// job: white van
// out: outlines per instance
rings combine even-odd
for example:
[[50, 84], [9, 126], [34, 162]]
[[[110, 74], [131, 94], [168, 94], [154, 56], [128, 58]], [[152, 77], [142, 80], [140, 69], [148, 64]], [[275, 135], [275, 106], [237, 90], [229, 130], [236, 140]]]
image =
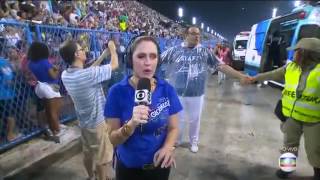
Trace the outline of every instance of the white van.
[[243, 31], [245, 32], [241, 32], [237, 35], [236, 36], [233, 43], [233, 61], [232, 63], [234, 68], [242, 70], [244, 66], [245, 57], [247, 46], [248, 38], [249, 40], [250, 31]]
[[[253, 76], [259, 73], [270, 71], [280, 67], [293, 60], [294, 50], [287, 51], [287, 47], [292, 47], [302, 38], [313, 37], [320, 38], [320, 4], [312, 5], [307, 4], [294, 9], [291, 13], [262, 21], [252, 26], [251, 32], [249, 38], [245, 60], [245, 72], [251, 76]], [[273, 42], [275, 42], [273, 47], [272, 45]]]

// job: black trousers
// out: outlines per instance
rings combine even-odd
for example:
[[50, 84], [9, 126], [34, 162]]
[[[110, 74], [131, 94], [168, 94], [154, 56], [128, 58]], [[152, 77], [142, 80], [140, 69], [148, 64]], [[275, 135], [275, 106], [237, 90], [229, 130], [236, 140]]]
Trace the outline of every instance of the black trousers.
[[170, 169], [171, 168], [162, 168], [159, 166], [153, 169], [128, 168], [119, 160], [117, 160], [116, 171], [116, 180], [167, 180], [169, 179]]

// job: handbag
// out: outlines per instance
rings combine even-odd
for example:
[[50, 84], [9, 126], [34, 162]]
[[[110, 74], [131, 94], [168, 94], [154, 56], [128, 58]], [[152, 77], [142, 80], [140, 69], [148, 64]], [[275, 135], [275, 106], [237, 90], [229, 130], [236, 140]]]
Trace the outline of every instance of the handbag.
[[282, 101], [281, 99], [279, 100], [278, 101], [275, 108], [274, 112], [278, 119], [279, 119], [283, 122], [285, 122], [287, 119], [286, 115], [285, 117], [282, 111]]

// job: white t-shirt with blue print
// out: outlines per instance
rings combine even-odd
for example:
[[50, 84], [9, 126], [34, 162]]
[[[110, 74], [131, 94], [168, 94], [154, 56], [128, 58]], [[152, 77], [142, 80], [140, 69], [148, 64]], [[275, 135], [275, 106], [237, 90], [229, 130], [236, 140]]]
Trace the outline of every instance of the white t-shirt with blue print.
[[[146, 164], [152, 164], [154, 155], [163, 145], [167, 135], [169, 117], [181, 111], [182, 107], [174, 88], [165, 81], [157, 78], [157, 85], [155, 90], [152, 94], [152, 102], [150, 106], [151, 111], [149, 115], [148, 123], [136, 128], [132, 136], [131, 136], [122, 144], [117, 146], [117, 155], [122, 163], [129, 168], [142, 168]], [[119, 118], [120, 120], [121, 126], [131, 119], [134, 105], [135, 107], [134, 97], [135, 89], [128, 83], [129, 77], [126, 77], [120, 82], [111, 87], [108, 94], [104, 114], [106, 118]]]

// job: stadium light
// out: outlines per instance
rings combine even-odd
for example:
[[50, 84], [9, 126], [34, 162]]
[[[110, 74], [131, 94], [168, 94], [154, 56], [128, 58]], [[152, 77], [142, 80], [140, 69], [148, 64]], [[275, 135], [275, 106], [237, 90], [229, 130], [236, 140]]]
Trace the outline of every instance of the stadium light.
[[204, 29], [204, 23], [201, 23], [201, 29]]
[[213, 34], [213, 28], [211, 31], [211, 34]]
[[178, 11], [178, 15], [181, 19], [183, 16], [183, 8], [179, 8]]
[[210, 31], [210, 27], [208, 25], [207, 30], [208, 33]]
[[192, 20], [192, 24], [195, 25], [196, 23], [196, 17], [193, 17]]
[[273, 8], [272, 17], [273, 18], [275, 18], [277, 13], [277, 8]]
[[301, 2], [302, 1], [297, 1], [299, 0], [295, 1], [294, 2], [294, 6], [296, 7], [300, 6]]

